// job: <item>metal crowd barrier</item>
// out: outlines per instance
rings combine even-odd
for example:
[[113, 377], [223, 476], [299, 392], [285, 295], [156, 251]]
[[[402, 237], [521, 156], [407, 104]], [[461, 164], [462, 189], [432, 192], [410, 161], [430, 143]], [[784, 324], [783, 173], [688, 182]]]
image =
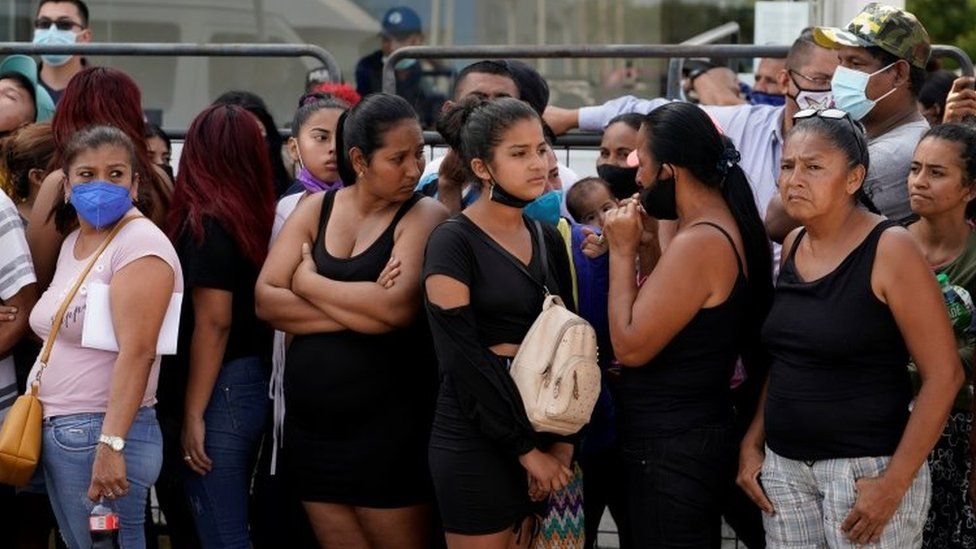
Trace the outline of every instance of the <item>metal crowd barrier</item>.
[[139, 56], [222, 57], [311, 57], [320, 61], [328, 71], [328, 79], [333, 82], [341, 82], [341, 69], [333, 55], [322, 47], [312, 44], [255, 44], [239, 43], [217, 44], [169, 43], [92, 43], [57, 45], [43, 45], [26, 42], [0, 42], [0, 55], [20, 54], [33, 55], [51, 54]]
[[[790, 46], [775, 45], [704, 44], [680, 44], [676, 45], [526, 45], [502, 46], [412, 46], [399, 49], [389, 56], [383, 69], [383, 92], [396, 93], [395, 64], [402, 59], [488, 59], [511, 58], [530, 59], [547, 58], [660, 58], [681, 59], [698, 57], [724, 59], [769, 57], [785, 58]], [[958, 47], [950, 45], [933, 45], [932, 57], [953, 59], [958, 63], [962, 74], [966, 76], [974, 76], [974, 65], [968, 55]], [[599, 145], [601, 135], [593, 133], [574, 133], [558, 137], [557, 147], [595, 147]], [[669, 73], [668, 90], [680, 89], [680, 64], [676, 73]], [[428, 131], [425, 135], [433, 139], [428, 145], [438, 145], [444, 143]]]
[[[734, 44], [738, 42], [740, 26], [737, 22], [729, 22], [683, 41], [682, 44], [695, 45], [711, 44], [727, 38]], [[681, 77], [685, 58], [673, 58], [669, 61], [666, 94], [667, 99], [681, 99]], [[728, 62], [730, 68], [734, 69], [734, 61], [730, 58]]]

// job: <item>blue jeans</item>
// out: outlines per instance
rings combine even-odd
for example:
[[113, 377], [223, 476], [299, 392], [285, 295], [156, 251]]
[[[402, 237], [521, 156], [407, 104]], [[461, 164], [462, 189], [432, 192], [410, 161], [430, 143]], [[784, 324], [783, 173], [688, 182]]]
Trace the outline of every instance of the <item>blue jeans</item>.
[[[55, 516], [66, 545], [72, 549], [89, 547], [91, 542], [88, 524], [89, 515], [94, 504], [87, 496], [99, 436], [102, 428], [104, 413], [82, 413], [44, 419], [41, 464], [43, 468], [46, 487]], [[124, 452], [127, 479], [130, 485], [128, 494], [111, 502], [121, 521], [119, 541], [122, 548], [144, 548], [146, 544], [144, 528], [146, 502], [148, 491], [159, 475], [162, 459], [162, 437], [154, 409], [146, 407], [138, 411], [126, 437], [126, 446]]]
[[231, 361], [222, 365], [207, 407], [204, 414], [205, 432], [204, 450], [212, 462], [212, 470], [204, 475], [199, 475], [185, 468], [185, 488], [202, 546], [209, 548], [250, 548], [248, 528], [248, 495], [261, 438], [265, 431], [270, 408], [268, 393], [269, 371], [258, 357], [248, 357]]

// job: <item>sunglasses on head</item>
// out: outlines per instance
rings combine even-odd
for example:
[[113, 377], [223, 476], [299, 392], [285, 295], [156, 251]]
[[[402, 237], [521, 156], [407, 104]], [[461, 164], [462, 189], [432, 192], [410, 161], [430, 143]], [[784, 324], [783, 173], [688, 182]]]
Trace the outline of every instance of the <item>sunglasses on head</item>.
[[74, 30], [75, 28], [84, 29], [83, 25], [67, 18], [60, 18], [55, 20], [45, 17], [40, 17], [34, 21], [34, 28], [38, 30], [48, 30], [52, 25], [61, 31], [65, 31]]
[[[859, 133], [863, 134], [863, 129], [861, 129], [860, 124], [855, 122], [851, 116], [845, 111], [833, 108], [827, 109], [805, 109], [798, 112], [793, 116], [793, 120], [797, 121], [812, 118], [819, 118], [829, 120], [846, 120], [848, 123], [853, 133], [858, 134]], [[858, 149], [863, 159], [865, 152], [861, 144], [861, 139], [856, 139]]]

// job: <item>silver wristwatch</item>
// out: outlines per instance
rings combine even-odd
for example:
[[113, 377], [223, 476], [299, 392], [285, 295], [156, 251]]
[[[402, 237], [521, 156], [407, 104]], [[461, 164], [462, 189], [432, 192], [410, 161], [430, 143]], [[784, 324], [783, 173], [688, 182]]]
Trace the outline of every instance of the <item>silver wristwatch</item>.
[[109, 435], [101, 434], [99, 438], [99, 443], [107, 445], [111, 449], [116, 452], [120, 452], [124, 450], [125, 444], [125, 439], [121, 437]]

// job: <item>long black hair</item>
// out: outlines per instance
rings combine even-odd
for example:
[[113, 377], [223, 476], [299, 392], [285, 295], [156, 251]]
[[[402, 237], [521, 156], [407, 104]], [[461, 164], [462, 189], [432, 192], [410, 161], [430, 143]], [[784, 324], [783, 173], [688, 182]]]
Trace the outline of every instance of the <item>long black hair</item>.
[[337, 121], [336, 136], [337, 167], [340, 178], [346, 186], [354, 185], [357, 176], [349, 157], [349, 151], [354, 147], [360, 150], [367, 162], [371, 160], [373, 153], [384, 145], [385, 135], [391, 128], [405, 120], [413, 120], [419, 122], [418, 115], [406, 100], [396, 95], [381, 93], [376, 93], [367, 96], [354, 107], [342, 113]]
[[738, 163], [738, 154], [731, 142], [721, 134], [707, 114], [693, 104], [676, 102], [667, 104], [652, 111], [645, 118], [641, 130], [648, 132], [651, 155], [660, 164], [670, 164], [688, 169], [704, 186], [719, 190], [736, 223], [741, 236], [748, 273], [749, 312], [740, 351], [751, 379], [760, 387], [769, 364], [760, 342], [761, 328], [771, 306], [773, 292], [771, 247], [749, 181]]

